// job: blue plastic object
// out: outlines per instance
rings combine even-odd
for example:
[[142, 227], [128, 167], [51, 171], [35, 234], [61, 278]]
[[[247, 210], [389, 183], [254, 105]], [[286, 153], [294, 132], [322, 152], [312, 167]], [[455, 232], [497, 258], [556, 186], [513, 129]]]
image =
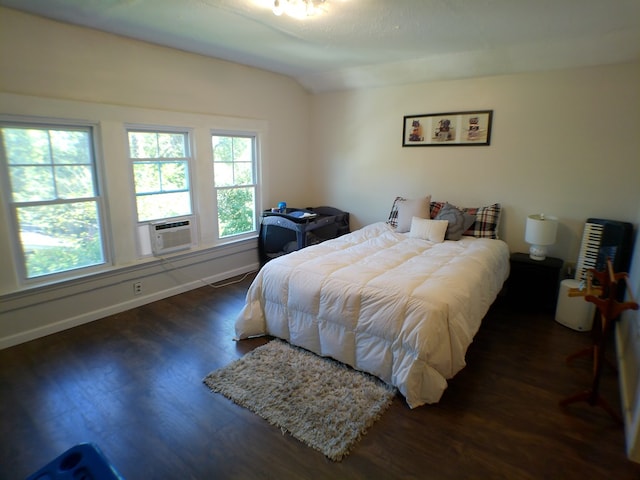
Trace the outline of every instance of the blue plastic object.
[[97, 446], [91, 443], [83, 443], [74, 446], [69, 449], [42, 468], [28, 477], [26, 480], [124, 480], [106, 458]]

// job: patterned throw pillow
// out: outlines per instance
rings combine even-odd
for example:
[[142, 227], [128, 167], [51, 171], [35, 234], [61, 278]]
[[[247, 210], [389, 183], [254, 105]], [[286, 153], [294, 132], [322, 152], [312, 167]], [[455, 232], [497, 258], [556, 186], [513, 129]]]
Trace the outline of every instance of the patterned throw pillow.
[[431, 219], [435, 219], [441, 209], [447, 202], [439, 202], [431, 201], [430, 204], [430, 213]]
[[501, 205], [497, 203], [489, 206], [473, 208], [462, 208], [461, 210], [464, 212], [475, 216], [475, 221], [468, 230], [463, 233], [463, 235], [472, 236], [478, 238], [483, 238], [498, 239], [498, 229], [501, 211]]
[[465, 231], [466, 232], [475, 221], [476, 217], [467, 213], [463, 212], [456, 207], [448, 203], [440, 208], [435, 218], [437, 220], [444, 220], [448, 221], [445, 239], [459, 241]]

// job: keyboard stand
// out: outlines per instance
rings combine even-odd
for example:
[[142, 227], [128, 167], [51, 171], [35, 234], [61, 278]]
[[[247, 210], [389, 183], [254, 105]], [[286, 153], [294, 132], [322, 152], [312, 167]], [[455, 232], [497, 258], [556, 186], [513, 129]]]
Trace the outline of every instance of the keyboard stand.
[[[613, 330], [614, 323], [623, 311], [631, 309], [638, 310], [638, 303], [634, 301], [621, 302], [617, 301], [620, 281], [628, 278], [627, 273], [614, 273], [611, 261], [607, 258], [607, 271], [599, 272], [594, 269], [589, 269], [587, 273], [587, 288], [584, 292], [585, 300], [595, 304], [597, 309], [593, 330], [593, 343], [590, 348], [569, 356], [567, 361], [590, 351], [593, 357], [593, 374], [591, 388], [568, 397], [559, 402], [559, 406], [566, 406], [573, 403], [584, 401], [593, 406], [600, 406], [618, 423], [623, 424], [622, 418], [599, 393], [602, 365], [606, 359], [604, 354], [606, 342], [609, 332]], [[600, 287], [593, 287], [591, 283], [593, 277], [598, 281]]]

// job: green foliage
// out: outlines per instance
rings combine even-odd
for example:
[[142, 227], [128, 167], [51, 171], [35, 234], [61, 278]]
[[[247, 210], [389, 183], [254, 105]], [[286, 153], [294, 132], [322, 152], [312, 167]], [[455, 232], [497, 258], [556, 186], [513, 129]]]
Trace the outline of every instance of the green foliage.
[[255, 220], [254, 209], [255, 201], [254, 188], [235, 188], [231, 189], [224, 189], [218, 190], [218, 217], [220, 236], [225, 237], [250, 232], [255, 230]]
[[[95, 201], [82, 202], [65, 204], [27, 207], [21, 207], [17, 209], [18, 217], [21, 228], [22, 243], [26, 259], [26, 265], [27, 273], [30, 278], [99, 264], [104, 261], [99, 227], [97, 205]], [[36, 234], [36, 243], [29, 240]]]

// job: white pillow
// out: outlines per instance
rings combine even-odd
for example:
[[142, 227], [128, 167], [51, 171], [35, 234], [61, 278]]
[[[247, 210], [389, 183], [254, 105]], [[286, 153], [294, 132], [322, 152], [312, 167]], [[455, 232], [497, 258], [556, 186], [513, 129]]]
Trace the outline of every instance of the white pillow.
[[430, 206], [431, 196], [429, 195], [425, 197], [416, 199], [408, 199], [398, 202], [397, 207], [398, 211], [396, 233], [405, 233], [409, 231], [411, 227], [412, 218], [415, 217], [426, 219], [430, 219]]
[[418, 238], [437, 243], [441, 243], [444, 241], [446, 232], [448, 225], [448, 220], [435, 220], [418, 218], [414, 216], [411, 222], [411, 227], [408, 236], [412, 238]]

